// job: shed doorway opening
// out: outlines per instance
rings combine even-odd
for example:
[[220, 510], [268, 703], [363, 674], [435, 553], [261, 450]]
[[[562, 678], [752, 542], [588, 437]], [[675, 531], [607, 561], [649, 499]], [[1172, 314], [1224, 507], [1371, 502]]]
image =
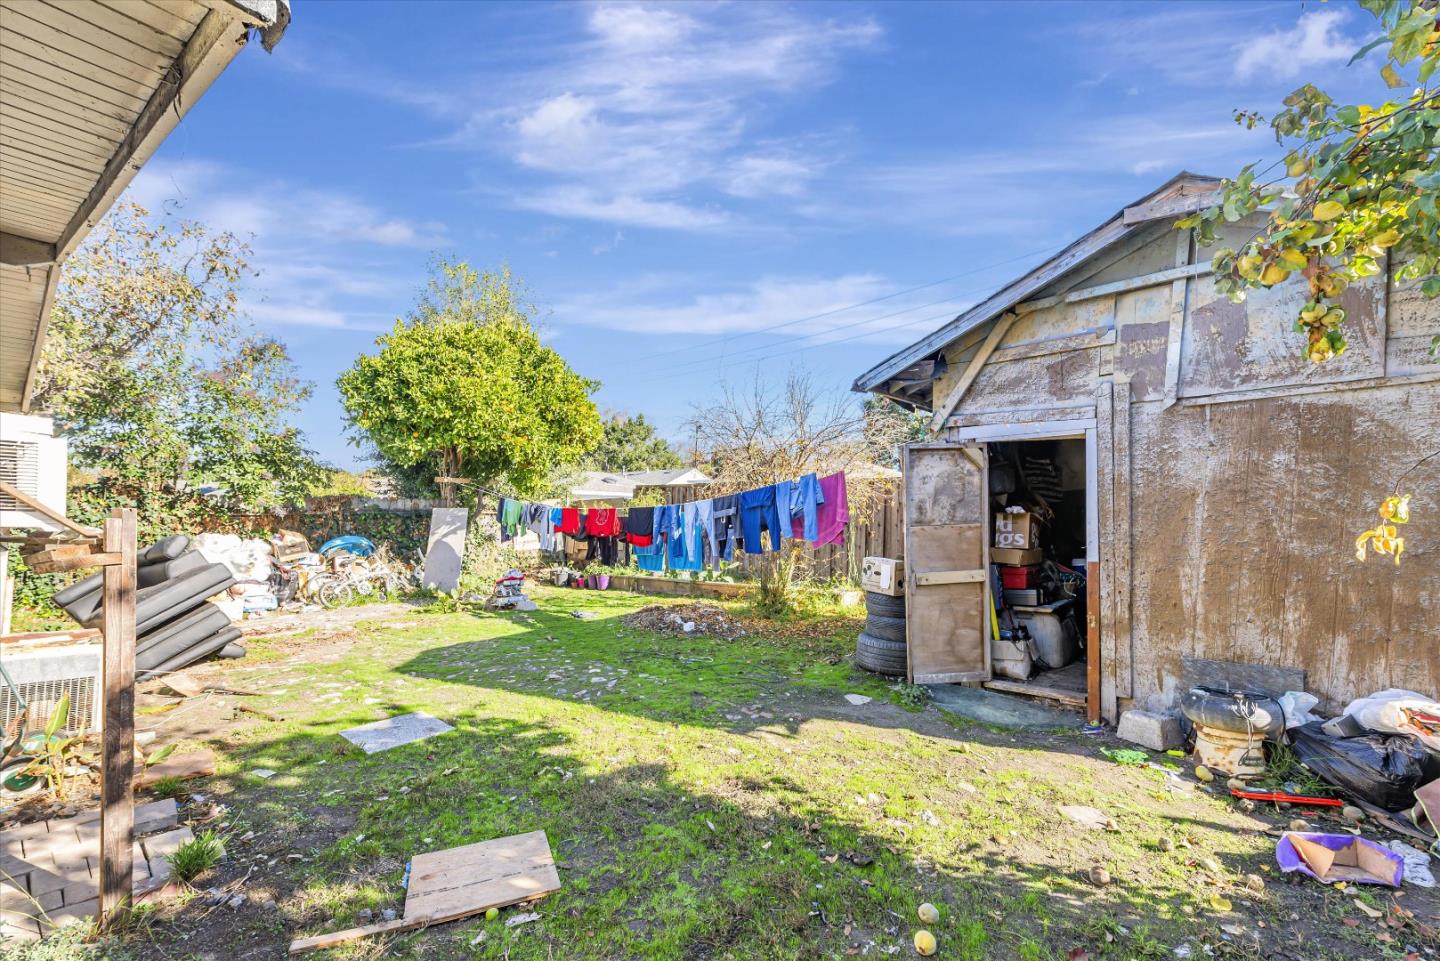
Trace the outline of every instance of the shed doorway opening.
[[987, 444], [989, 507], [987, 518], [992, 569], [992, 587], [1000, 638], [992, 641], [992, 676], [987, 687], [1046, 698], [1081, 707], [1086, 705], [1088, 658], [1086, 631], [1086, 578], [1092, 558], [1087, 512], [1092, 501], [1087, 486], [1090, 476], [1084, 437], [1040, 440], [994, 441]]

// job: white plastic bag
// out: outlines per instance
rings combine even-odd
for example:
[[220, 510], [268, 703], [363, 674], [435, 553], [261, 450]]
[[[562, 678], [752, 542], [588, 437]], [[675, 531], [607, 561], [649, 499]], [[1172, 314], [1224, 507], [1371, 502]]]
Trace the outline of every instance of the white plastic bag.
[[1310, 711], [1319, 703], [1319, 698], [1307, 692], [1287, 691], [1279, 699], [1285, 718], [1286, 730], [1298, 727], [1306, 723], [1320, 719]]
[[1412, 711], [1440, 716], [1440, 703], [1419, 693], [1402, 689], [1388, 689], [1351, 702], [1345, 709], [1344, 714], [1354, 716], [1359, 723], [1369, 730], [1375, 731], [1416, 735], [1430, 751], [1440, 752], [1440, 737], [1433, 734], [1427, 729], [1410, 721], [1405, 712]]

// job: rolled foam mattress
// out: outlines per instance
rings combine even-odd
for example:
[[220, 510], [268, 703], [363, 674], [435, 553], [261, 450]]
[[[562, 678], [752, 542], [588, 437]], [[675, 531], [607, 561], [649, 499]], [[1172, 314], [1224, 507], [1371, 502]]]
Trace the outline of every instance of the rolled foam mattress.
[[229, 620], [221, 609], [212, 604], [202, 603], [194, 609], [138, 639], [136, 648], [135, 665], [137, 670], [149, 670], [229, 625]]
[[[207, 598], [226, 589], [236, 582], [224, 564], [214, 563], [136, 592], [136, 634], [142, 635], [190, 610]], [[81, 623], [88, 627], [99, 627], [100, 613], [97, 609], [92, 616]]]
[[184, 651], [148, 670], [137, 673], [137, 679], [143, 680], [151, 676], [169, 673], [180, 670], [189, 665], [220, 651], [230, 644], [240, 639], [242, 635], [238, 627], [228, 626], [200, 641]]
[[[95, 574], [73, 584], [56, 593], [52, 599], [55, 604], [64, 609], [81, 624], [98, 614], [101, 598], [102, 574]], [[137, 587], [141, 589], [154, 586], [165, 581], [205, 566], [209, 563], [198, 551], [190, 551], [173, 558], [150, 562], [142, 562], [137, 568]]]

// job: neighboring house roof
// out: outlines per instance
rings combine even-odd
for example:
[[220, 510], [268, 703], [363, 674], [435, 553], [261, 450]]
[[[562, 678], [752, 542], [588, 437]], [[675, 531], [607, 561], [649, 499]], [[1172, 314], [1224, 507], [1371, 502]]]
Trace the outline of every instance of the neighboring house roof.
[[859, 392], [882, 391], [887, 383], [914, 365], [925, 363], [945, 346], [998, 316], [1066, 275], [1084, 267], [1103, 251], [1149, 227], [1162, 217], [1178, 215], [1197, 208], [1213, 197], [1220, 180], [1183, 171], [1073, 242], [1060, 252], [920, 340], [891, 355], [855, 379], [852, 389]]
[[571, 497], [584, 500], [607, 499], [631, 499], [638, 488], [698, 485], [709, 484], [712, 479], [697, 469], [684, 468], [671, 470], [619, 472], [585, 472], [576, 484], [569, 488]]
[[106, 213], [144, 163], [246, 43], [251, 28], [258, 28], [265, 49], [272, 48], [290, 21], [289, 0], [176, 0], [159, 4], [88, 0], [59, 4], [0, 0], [5, 40], [5, 84], [0, 90], [0, 116], [4, 116], [6, 164], [0, 170], [0, 410], [27, 410], [62, 263]]

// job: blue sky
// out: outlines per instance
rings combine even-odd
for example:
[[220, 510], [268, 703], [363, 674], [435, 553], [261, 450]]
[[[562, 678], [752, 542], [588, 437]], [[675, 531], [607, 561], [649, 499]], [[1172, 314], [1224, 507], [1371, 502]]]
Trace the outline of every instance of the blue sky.
[[604, 383], [595, 400], [606, 410], [642, 412], [676, 440], [694, 405], [714, 398], [721, 386], [803, 369], [823, 386], [844, 391], [857, 373], [933, 328], [1181, 169], [1222, 175], [1277, 151], [1270, 135], [1234, 126], [1233, 107], [1271, 108], [1293, 87], [1312, 80], [1336, 95], [1374, 94], [1377, 63], [1344, 64], [1376, 28], [1364, 12], [1345, 3], [728, 4], [348, 3], [294, 0], [294, 22], [273, 55], [247, 48], [140, 173], [130, 192], [140, 202], [247, 236], [260, 271], [245, 292], [251, 321], [284, 340], [317, 393], [299, 421], [314, 448], [335, 466], [361, 466], [344, 438], [334, 379], [411, 305], [435, 254], [463, 257], [478, 267], [508, 266], [530, 286], [549, 342], [579, 371]]

